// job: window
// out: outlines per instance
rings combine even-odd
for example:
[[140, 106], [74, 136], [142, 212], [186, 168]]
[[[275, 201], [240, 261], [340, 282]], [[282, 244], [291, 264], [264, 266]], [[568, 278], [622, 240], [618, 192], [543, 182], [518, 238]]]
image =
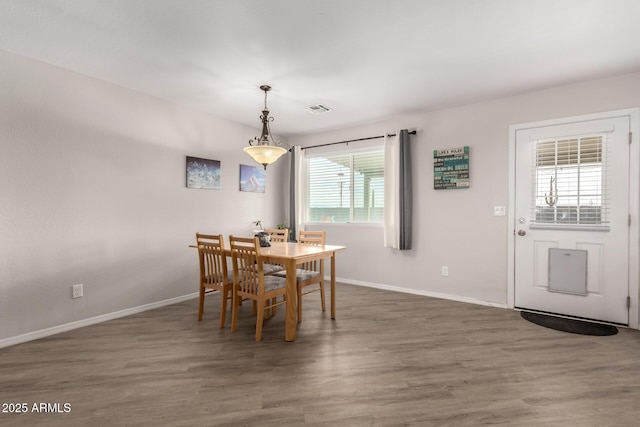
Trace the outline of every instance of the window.
[[377, 148], [373, 150], [313, 156], [307, 157], [307, 182], [306, 195], [307, 219], [311, 222], [331, 222], [346, 223], [350, 222], [367, 223], [383, 223], [384, 193], [384, 152], [382, 148]]
[[536, 143], [535, 168], [535, 210], [534, 217], [536, 223], [551, 224], [602, 225], [607, 223], [606, 212], [606, 182], [604, 178], [603, 155], [606, 139], [599, 135], [552, 140], [541, 140]]

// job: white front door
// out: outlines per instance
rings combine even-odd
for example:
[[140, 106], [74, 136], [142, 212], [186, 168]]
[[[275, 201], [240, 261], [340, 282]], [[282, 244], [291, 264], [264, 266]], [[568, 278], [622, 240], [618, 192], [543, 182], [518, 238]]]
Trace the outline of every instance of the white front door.
[[629, 325], [628, 297], [629, 293], [629, 163], [629, 143], [630, 121], [629, 115], [599, 119], [523, 127], [515, 130], [515, 179], [514, 228], [514, 306], [519, 308]]

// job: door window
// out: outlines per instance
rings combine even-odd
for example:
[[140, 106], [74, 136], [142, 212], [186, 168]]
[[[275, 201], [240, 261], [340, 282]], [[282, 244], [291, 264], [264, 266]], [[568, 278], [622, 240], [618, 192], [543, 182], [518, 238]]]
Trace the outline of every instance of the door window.
[[541, 225], [584, 226], [606, 226], [608, 222], [608, 197], [606, 173], [606, 151], [608, 147], [606, 135], [587, 135], [560, 139], [542, 139], [535, 142], [534, 147], [534, 187], [533, 196], [532, 223]]

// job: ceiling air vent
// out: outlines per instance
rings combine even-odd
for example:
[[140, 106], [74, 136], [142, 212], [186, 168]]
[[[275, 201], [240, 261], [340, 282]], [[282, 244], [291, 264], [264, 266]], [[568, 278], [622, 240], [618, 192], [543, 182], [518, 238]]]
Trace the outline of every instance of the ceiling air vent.
[[317, 105], [313, 105], [306, 107], [306, 110], [314, 114], [322, 114], [330, 111], [332, 110], [328, 107], [324, 105], [320, 104], [315, 104]]

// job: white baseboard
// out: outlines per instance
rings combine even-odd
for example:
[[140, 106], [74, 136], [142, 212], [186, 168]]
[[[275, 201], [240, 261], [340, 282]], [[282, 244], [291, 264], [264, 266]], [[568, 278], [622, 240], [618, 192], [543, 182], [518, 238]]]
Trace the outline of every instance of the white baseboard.
[[[360, 286], [392, 291], [436, 298], [487, 306], [499, 308], [508, 308], [507, 303], [498, 303], [453, 295], [434, 292], [401, 287], [389, 285], [366, 282], [348, 279], [336, 278], [337, 283], [338, 282]], [[330, 277], [324, 279], [330, 281]]]
[[[0, 339], [0, 348], [8, 347], [14, 345], [38, 339], [83, 327], [119, 318], [176, 303], [199, 297], [198, 292], [126, 309], [52, 327], [4, 339]], [[508, 308], [506, 303], [504, 304], [480, 300], [471, 298], [395, 286], [340, 278], [336, 278], [337, 282], [360, 286], [431, 297], [500, 308]], [[330, 281], [330, 277], [326, 277], [325, 280]]]
[[93, 317], [48, 328], [4, 339], [0, 339], [0, 348], [8, 347], [14, 345], [42, 338], [75, 329], [107, 321], [119, 318], [176, 303], [199, 297], [199, 292], [195, 293], [189, 294], [165, 300], [126, 309]]

